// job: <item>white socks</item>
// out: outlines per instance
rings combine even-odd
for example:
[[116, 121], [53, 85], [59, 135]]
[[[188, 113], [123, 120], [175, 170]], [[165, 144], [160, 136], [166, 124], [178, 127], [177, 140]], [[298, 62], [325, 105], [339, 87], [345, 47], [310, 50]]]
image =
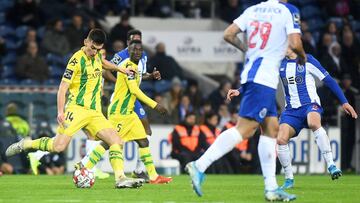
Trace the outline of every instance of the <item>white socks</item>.
[[323, 156], [328, 167], [332, 165], [334, 165], [333, 157], [331, 149], [330, 142], [325, 130], [321, 127], [320, 128], [313, 132], [315, 136], [315, 141], [319, 148]]
[[[89, 160], [89, 156], [90, 154], [96, 147], [98, 145], [102, 142], [100, 141], [90, 140], [86, 140], [86, 155], [82, 158], [81, 162], [83, 165], [87, 165], [86, 164]], [[96, 171], [96, 170], [99, 165], [99, 163], [102, 161], [99, 161], [97, 165], [92, 168], [91, 171]]]
[[220, 134], [215, 141], [207, 150], [195, 163], [195, 164], [197, 168], [200, 172], [205, 172], [208, 167], [215, 161], [217, 160], [230, 151], [235, 147], [235, 145], [242, 141], [243, 139], [236, 127], [233, 127], [229, 129]]
[[286, 180], [287, 179], [292, 179], [294, 178], [293, 173], [292, 166], [291, 162], [292, 160], [288, 144], [284, 145], [278, 145], [277, 151], [278, 153], [278, 157], [281, 164], [284, 170]]
[[265, 190], [272, 191], [278, 188], [278, 186], [276, 180], [276, 149], [276, 140], [275, 138], [271, 138], [267, 136], [261, 135], [259, 140], [258, 147], [258, 152], [262, 170], [262, 173], [264, 177], [265, 186]]

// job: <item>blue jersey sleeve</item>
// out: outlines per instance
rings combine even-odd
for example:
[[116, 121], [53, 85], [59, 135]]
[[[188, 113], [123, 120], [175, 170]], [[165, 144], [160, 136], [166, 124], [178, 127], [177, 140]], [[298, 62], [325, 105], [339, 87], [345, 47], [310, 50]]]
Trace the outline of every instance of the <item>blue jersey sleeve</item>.
[[308, 60], [306, 64], [306, 67], [311, 74], [315, 76], [321, 80], [322, 80], [330, 74], [326, 71], [326, 70], [320, 63], [320, 62], [311, 55], [309, 54], [307, 54], [307, 58]]
[[335, 80], [329, 75], [328, 76], [327, 75], [323, 81], [328, 88], [334, 93], [341, 103], [341, 104], [348, 103], [348, 102], [344, 94], [339, 86]]
[[115, 54], [113, 58], [112, 57], [111, 62], [117, 65], [120, 65], [122, 61], [123, 61], [128, 58], [129, 58], [128, 51], [129, 50], [125, 49]]

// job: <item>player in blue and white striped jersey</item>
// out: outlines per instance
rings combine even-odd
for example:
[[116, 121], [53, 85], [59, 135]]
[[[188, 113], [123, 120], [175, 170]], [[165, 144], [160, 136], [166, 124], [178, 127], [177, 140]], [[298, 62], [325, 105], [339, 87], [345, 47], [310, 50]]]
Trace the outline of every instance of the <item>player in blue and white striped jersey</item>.
[[285, 173], [285, 182], [282, 188], [285, 189], [292, 188], [294, 184], [294, 180], [291, 163], [291, 157], [288, 144], [289, 139], [297, 135], [304, 128], [308, 128], [312, 130], [314, 134], [316, 142], [326, 162], [330, 174], [333, 180], [342, 175], [341, 170], [336, 167], [334, 163], [329, 140], [325, 130], [321, 125], [321, 115], [323, 111], [319, 97], [316, 92], [315, 77], [322, 81], [336, 96], [339, 100], [345, 112], [356, 119], [358, 115], [353, 108], [348, 102], [338, 84], [312, 55], [307, 55], [308, 62], [303, 66], [296, 63], [297, 55], [289, 48], [287, 52], [287, 57], [283, 59], [280, 68], [280, 75], [284, 91], [286, 103], [285, 109], [280, 118], [280, 127], [277, 140], [278, 146], [277, 150], [280, 162], [284, 169]]

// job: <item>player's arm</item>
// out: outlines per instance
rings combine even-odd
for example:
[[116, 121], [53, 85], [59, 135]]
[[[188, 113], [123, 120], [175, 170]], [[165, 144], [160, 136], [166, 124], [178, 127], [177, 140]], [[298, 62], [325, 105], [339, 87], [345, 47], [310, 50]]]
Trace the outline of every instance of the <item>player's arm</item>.
[[308, 56], [308, 63], [307, 68], [310, 72], [313, 75], [324, 82], [324, 83], [336, 96], [339, 100], [345, 112], [350, 115], [354, 118], [356, 119], [357, 118], [357, 114], [354, 109], [348, 102], [343, 92], [338, 84], [331, 76], [322, 66], [319, 61], [314, 58], [313, 56], [309, 55]]
[[136, 96], [140, 101], [144, 103], [148, 106], [154, 109], [160, 113], [162, 114], [166, 114], [167, 112], [167, 110], [162, 106], [144, 94], [140, 89], [135, 79], [135, 73], [133, 70], [132, 72], [127, 74], [126, 79], [126, 83], [129, 89], [130, 93]]
[[303, 48], [302, 42], [301, 39], [301, 34], [298, 33], [288, 34], [289, 44], [289, 46], [292, 51], [293, 51], [298, 55], [299, 59], [299, 64], [304, 65], [306, 63], [307, 59], [305, 52]]
[[127, 72], [126, 68], [120, 67], [119, 67], [116, 65], [105, 59], [102, 59], [102, 64], [104, 69], [111, 71], [115, 71], [120, 72], [126, 74]]
[[285, 25], [286, 32], [288, 36], [289, 47], [298, 55], [298, 63], [302, 65], [306, 64], [307, 58], [305, 51], [304, 51], [301, 39], [300, 20], [300, 13], [298, 9], [294, 6], [290, 4], [286, 4], [287, 10], [289, 11], [284, 13]]
[[247, 50], [247, 45], [241, 41], [239, 37], [237, 36], [238, 34], [239, 33], [243, 31], [234, 23], [233, 23], [225, 29], [223, 39], [224, 37], [224, 40], [240, 50], [244, 52], [248, 51]]
[[63, 80], [62, 80], [59, 86], [59, 88], [57, 94], [57, 109], [58, 113], [57, 120], [60, 126], [61, 125], [65, 122], [64, 110], [66, 98], [66, 94], [70, 85], [69, 83]]
[[116, 83], [116, 77], [110, 72], [112, 71], [107, 70], [103, 70], [103, 74], [102, 74], [105, 80], [106, 79], [108, 81], [115, 83]]

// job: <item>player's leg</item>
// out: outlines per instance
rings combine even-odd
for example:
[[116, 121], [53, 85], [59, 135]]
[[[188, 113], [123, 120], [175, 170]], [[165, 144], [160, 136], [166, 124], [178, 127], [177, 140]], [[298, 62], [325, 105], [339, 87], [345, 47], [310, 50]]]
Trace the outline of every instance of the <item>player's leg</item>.
[[294, 178], [291, 161], [292, 160], [290, 152], [288, 143], [290, 138], [294, 136], [295, 135], [295, 131], [293, 127], [286, 123], [282, 123], [281, 125], [280, 123], [279, 131], [277, 139], [277, 145], [278, 143], [277, 151], [279, 160], [284, 170], [285, 176], [285, 182], [281, 187], [281, 189], [286, 189], [293, 188], [294, 184]]
[[139, 154], [141, 159], [144, 164], [149, 175], [150, 180], [150, 184], [164, 184], [168, 183], [172, 181], [172, 178], [170, 177], [165, 177], [158, 175], [158, 173], [156, 171], [152, 156], [150, 150], [149, 146], [149, 142], [147, 138], [142, 138], [144, 139], [140, 139], [134, 140], [138, 143], [139, 147]]
[[[81, 161], [82, 165], [87, 165], [84, 163], [88, 162], [92, 151], [103, 141], [98, 141], [93, 138], [95, 137], [90, 135], [92, 134], [86, 129], [83, 129], [83, 131], [87, 136], [88, 140], [87, 138], [85, 145], [86, 145], [86, 154]], [[99, 169], [101, 167], [99, 163], [101, 163], [100, 161], [101, 159], [95, 163], [98, 163], [91, 169], [95, 174], [96, 177], [100, 179], [104, 179], [109, 178], [110, 175], [109, 174], [104, 172]], [[104, 142], [104, 146], [108, 146], [105, 144]]]
[[[137, 115], [141, 121], [142, 124], [145, 130], [147, 136], [151, 136], [152, 134], [152, 130], [151, 130], [149, 121], [147, 117], [146, 113], [141, 104], [138, 100], [136, 100], [134, 108], [134, 110]], [[140, 154], [138, 154], [135, 170], [132, 173], [132, 177], [137, 178], [142, 178], [146, 180], [149, 180], [149, 178], [147, 174], [146, 173], [146, 169], [141, 159], [140, 158]]]
[[310, 107], [315, 110], [309, 112], [307, 115], [307, 120], [309, 128], [313, 131], [315, 137], [315, 141], [317, 144], [324, 158], [328, 168], [329, 173], [330, 173], [333, 180], [338, 178], [342, 175], [342, 171], [335, 166], [333, 159], [332, 150], [331, 151], [330, 141], [325, 130], [321, 125], [321, 114], [318, 110], [319, 108], [322, 112], [321, 107], [317, 106], [318, 107]]
[[[58, 127], [56, 136], [52, 138], [47, 137], [43, 137], [38, 139], [32, 140], [28, 138], [25, 138], [14, 144], [10, 145], [6, 151], [6, 156], [11, 156], [19, 153], [25, 150], [38, 150], [52, 152], [61, 152], [65, 150], [70, 142], [73, 134], [74, 134], [84, 126], [85, 126], [88, 121], [87, 117], [88, 115], [86, 110], [82, 108], [78, 107], [70, 107], [65, 111], [65, 115], [72, 115], [66, 117], [64, 124]], [[63, 127], [66, 126], [66, 128]]]
[[253, 135], [259, 125], [257, 121], [251, 120], [244, 118], [240, 117], [237, 122], [237, 126], [229, 129], [223, 132], [219, 135], [215, 141], [199, 159], [195, 161], [191, 162], [187, 164], [185, 169], [189, 174], [191, 178], [194, 191], [195, 191], [198, 196], [202, 196], [201, 184], [203, 183], [205, 177], [204, 173], [209, 166], [214, 162], [229, 152], [240, 142], [244, 139], [247, 139]]

